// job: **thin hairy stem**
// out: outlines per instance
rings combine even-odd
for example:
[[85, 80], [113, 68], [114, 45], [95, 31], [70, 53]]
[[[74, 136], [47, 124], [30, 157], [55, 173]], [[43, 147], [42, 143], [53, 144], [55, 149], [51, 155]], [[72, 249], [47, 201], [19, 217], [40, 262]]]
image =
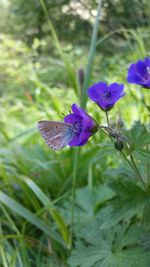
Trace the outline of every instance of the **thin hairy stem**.
[[142, 184], [145, 190], [146, 186], [140, 173], [136, 165], [132, 156], [130, 156], [131, 162], [130, 161], [122, 151], [120, 151], [121, 154], [126, 161], [130, 166], [132, 169], [138, 176], [140, 180], [140, 181]]
[[[125, 154], [121, 151], [120, 152], [121, 154], [128, 164], [129, 164], [132, 169], [137, 175], [144, 188], [145, 189], [146, 189], [146, 185], [140, 173], [136, 164], [132, 155], [130, 156], [130, 160], [127, 158]], [[109, 134], [108, 130], [111, 131], [112, 129], [112, 128], [104, 126], [99, 126], [99, 127], [103, 132], [109, 136], [112, 141], [112, 138]], [[131, 159], [131, 163], [130, 161]]]
[[130, 158], [133, 165], [140, 180], [143, 185], [144, 188], [146, 188], [146, 185], [140, 173], [136, 164], [132, 155], [130, 155]]
[[[93, 29], [91, 40], [90, 50], [89, 54], [88, 61], [85, 72], [84, 82], [83, 84], [82, 95], [80, 101], [81, 107], [84, 108], [86, 107], [87, 97], [87, 88], [89, 87], [93, 64], [94, 60], [96, 44], [97, 40], [97, 35], [99, 24], [99, 20], [101, 9], [102, 0], [99, 0], [97, 9], [97, 13]], [[76, 183], [78, 166], [79, 148], [76, 148], [76, 150], [74, 156], [73, 178], [72, 183], [72, 203], [71, 214], [70, 233], [70, 237], [69, 248], [73, 247], [72, 246], [73, 227], [74, 221], [74, 215], [75, 203], [76, 187]], [[40, 0], [42, 1], [44, 0]]]
[[70, 235], [69, 248], [70, 250], [72, 246], [73, 232], [74, 216], [75, 203], [76, 191], [76, 181], [77, 175], [78, 165], [79, 149], [77, 146], [75, 153], [74, 154], [74, 161], [73, 172], [72, 187], [72, 194], [71, 213], [70, 228]]
[[110, 127], [109, 118], [108, 113], [109, 112], [105, 111], [107, 123], [108, 127]]

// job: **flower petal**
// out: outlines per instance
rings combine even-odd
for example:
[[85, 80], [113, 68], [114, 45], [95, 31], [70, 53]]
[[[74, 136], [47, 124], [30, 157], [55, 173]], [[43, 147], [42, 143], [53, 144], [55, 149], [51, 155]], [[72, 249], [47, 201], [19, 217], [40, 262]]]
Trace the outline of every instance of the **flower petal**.
[[102, 94], [106, 92], [107, 88], [107, 84], [103, 82], [98, 82], [100, 83], [92, 84], [94, 85], [90, 87], [87, 92], [90, 99], [94, 101], [95, 102], [97, 102], [100, 96], [100, 94]]
[[117, 96], [118, 95], [122, 93], [124, 88], [124, 84], [113, 83], [111, 84], [110, 85], [108, 88], [112, 95], [113, 92], [115, 95], [115, 92]]
[[71, 141], [69, 144], [69, 146], [72, 146], [70, 147], [75, 146], [79, 146], [79, 137], [77, 136], [75, 136]]
[[[82, 118], [83, 124], [82, 122], [83, 126], [82, 124], [83, 129], [85, 128], [89, 128], [93, 126], [93, 122], [94, 123], [92, 118], [87, 114], [85, 110], [80, 107], [76, 104], [73, 104], [72, 106], [72, 110], [75, 114], [74, 115], [78, 116], [79, 114], [80, 118]], [[78, 115], [76, 115], [77, 113]]]
[[81, 113], [84, 112], [86, 112], [76, 104], [75, 103], [72, 105], [72, 109], [73, 113], [78, 115], [81, 116]]
[[90, 130], [91, 129], [87, 129], [87, 130], [81, 132], [80, 139], [79, 137], [79, 142], [80, 146], [84, 145], [88, 140], [91, 135], [92, 137], [92, 134]]
[[137, 61], [137, 63], [135, 65], [135, 67], [138, 73], [141, 77], [142, 78], [145, 74], [146, 76], [147, 70], [146, 64], [143, 64], [145, 63], [141, 60]]
[[150, 88], [150, 58], [146, 58], [142, 61], [141, 59], [139, 60], [135, 63], [130, 65], [129, 69], [128, 70], [127, 81], [130, 83], [132, 83], [140, 85], [146, 88]]
[[74, 136], [72, 140], [70, 141], [69, 146], [81, 146], [85, 144], [88, 141], [89, 137], [93, 135], [96, 131], [93, 131], [91, 130], [95, 124], [95, 122], [92, 117], [87, 114], [86, 111], [81, 108], [76, 104], [74, 104], [73, 103], [72, 108], [73, 113], [69, 114], [70, 115], [65, 116], [64, 121], [73, 125], [73, 132]]
[[88, 96], [95, 102], [104, 110], [110, 110], [113, 106], [119, 99], [125, 95], [124, 91], [123, 93], [124, 87], [124, 85], [123, 84], [113, 83], [108, 86], [106, 83], [100, 82], [99, 82], [88, 89]]
[[65, 115], [64, 121], [67, 123], [72, 124], [76, 122], [81, 122], [82, 121], [82, 117], [78, 115], [74, 114], [70, 114], [66, 116]]
[[146, 57], [144, 62], [147, 67], [150, 67], [150, 58]]

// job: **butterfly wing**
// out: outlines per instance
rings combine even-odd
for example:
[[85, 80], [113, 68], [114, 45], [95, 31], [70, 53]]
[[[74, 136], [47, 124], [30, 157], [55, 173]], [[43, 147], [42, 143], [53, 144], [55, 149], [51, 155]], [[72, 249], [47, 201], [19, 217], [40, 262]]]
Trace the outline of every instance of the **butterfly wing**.
[[45, 140], [49, 147], [54, 150], [60, 150], [64, 147], [68, 145], [68, 143], [72, 140], [73, 136], [72, 125], [67, 123], [62, 122], [48, 121], [39, 121], [38, 124], [38, 129], [40, 133]]

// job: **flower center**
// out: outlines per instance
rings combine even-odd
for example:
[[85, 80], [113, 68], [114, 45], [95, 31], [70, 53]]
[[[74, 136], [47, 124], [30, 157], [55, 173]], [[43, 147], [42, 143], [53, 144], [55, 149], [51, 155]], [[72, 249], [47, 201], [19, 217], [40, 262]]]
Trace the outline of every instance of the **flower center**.
[[106, 98], [110, 98], [111, 96], [111, 92], [108, 92], [105, 94]]
[[72, 130], [74, 135], [76, 136], [80, 134], [82, 129], [82, 125], [81, 122], [80, 122], [77, 121], [73, 123], [73, 129]]
[[150, 73], [150, 67], [147, 67], [147, 71], [149, 75]]
[[144, 82], [148, 82], [150, 79], [150, 67], [148, 67], [146, 68], [147, 72], [143, 78], [142, 81]]
[[109, 90], [108, 92], [106, 91], [102, 93], [100, 93], [100, 95], [103, 99], [107, 99], [111, 98], [111, 92]]

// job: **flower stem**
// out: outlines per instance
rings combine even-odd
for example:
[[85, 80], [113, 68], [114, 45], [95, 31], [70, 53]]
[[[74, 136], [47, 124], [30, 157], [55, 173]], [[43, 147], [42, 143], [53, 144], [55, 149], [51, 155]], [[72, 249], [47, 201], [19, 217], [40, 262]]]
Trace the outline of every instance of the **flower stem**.
[[121, 150], [120, 152], [124, 159], [125, 159], [132, 169], [138, 176], [140, 180], [140, 181], [142, 184], [145, 190], [146, 186], [140, 173], [135, 163], [134, 159], [132, 155], [130, 156], [131, 162], [130, 161]]
[[[148, 162], [147, 165], [147, 178], [149, 184], [150, 182], [150, 162]], [[149, 116], [148, 123], [148, 131], [150, 134], [150, 113], [149, 111], [148, 118]], [[149, 95], [149, 100], [148, 104], [150, 107], [150, 97]], [[149, 151], [150, 149], [150, 145], [149, 143], [147, 148], [148, 148]]]
[[108, 127], [110, 127], [109, 118], [108, 113], [109, 112], [105, 111], [107, 123]]
[[74, 155], [74, 163], [73, 170], [72, 185], [72, 194], [71, 213], [70, 228], [70, 234], [69, 249], [71, 249], [72, 245], [73, 230], [74, 218], [74, 212], [75, 204], [76, 188], [76, 181], [77, 175], [78, 163], [79, 151], [79, 147], [77, 147], [75, 152]]
[[144, 188], [146, 188], [146, 185], [138, 169], [136, 164], [132, 155], [130, 155], [130, 158], [133, 165], [140, 180], [143, 185]]
[[[146, 185], [140, 173], [136, 164], [132, 155], [130, 155], [130, 160], [127, 158], [125, 154], [121, 151], [120, 152], [124, 159], [125, 159], [132, 169], [136, 174], [138, 177], [144, 188], [145, 189], [146, 189]], [[108, 127], [104, 126], [100, 126], [99, 124], [99, 128], [106, 134], [107, 134], [105, 130], [106, 128], [107, 132], [109, 130], [113, 131], [112, 130], [109, 126], [109, 122], [108, 113], [106, 110], [106, 115]], [[111, 140], [113, 139], [111, 138], [113, 137], [109, 136]], [[131, 159], [131, 163], [130, 161]]]

